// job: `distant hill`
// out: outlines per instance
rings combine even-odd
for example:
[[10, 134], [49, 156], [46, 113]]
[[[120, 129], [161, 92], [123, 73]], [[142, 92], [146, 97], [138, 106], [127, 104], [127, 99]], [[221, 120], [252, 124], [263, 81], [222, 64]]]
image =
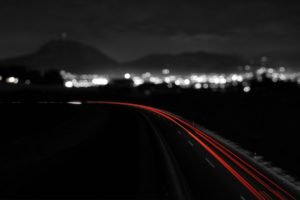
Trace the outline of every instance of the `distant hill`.
[[149, 55], [133, 61], [121, 64], [106, 55], [96, 48], [79, 42], [67, 39], [51, 40], [42, 46], [35, 52], [31, 54], [19, 57], [7, 59], [0, 61], [0, 67], [23, 66], [29, 69], [34, 69], [42, 71], [50, 69], [60, 69], [75, 73], [106, 73], [112, 75], [118, 73], [123, 73], [127, 71], [141, 73], [148, 71], [160, 71], [165, 68], [169, 68], [174, 73], [210, 72], [232, 72], [237, 70], [238, 66], [248, 64], [246, 60], [239, 56], [235, 55], [226, 55], [203, 52], [199, 52], [176, 54], [163, 54]]
[[119, 64], [94, 47], [86, 45], [76, 41], [64, 39], [57, 40], [53, 40], [45, 44], [37, 51], [30, 55], [22, 56], [23, 57], [12, 58], [0, 61], [0, 66], [26, 66], [26, 67], [40, 70], [55, 69], [63, 69], [71, 72], [78, 73], [101, 73], [114, 70]]
[[[207, 52], [190, 52], [178, 54], [155, 54], [146, 56], [133, 61], [120, 64], [94, 47], [80, 42], [61, 38], [62, 39], [52, 40], [41, 46], [37, 51], [30, 54], [18, 57], [0, 60], [0, 68], [21, 67], [42, 71], [50, 69], [60, 69], [75, 73], [104, 73], [114, 75], [117, 73], [134, 72], [139, 73], [143, 73], [147, 71], [158, 72], [165, 68], [170, 69], [172, 73], [181, 73], [206, 72], [206, 73], [215, 72], [223, 73], [230, 72], [235, 72], [239, 67], [250, 63], [259, 66], [261, 62], [259, 56], [246, 59], [238, 55], [209, 53]], [[300, 56], [296, 53], [268, 52], [264, 55], [268, 57], [268, 66], [273, 67], [285, 66], [292, 69], [299, 69]]]
[[[276, 68], [282, 66], [295, 71], [299, 71], [300, 63], [300, 53], [290, 52], [272, 51], [274, 52], [267, 52], [262, 55], [268, 58], [266, 63], [268, 67], [272, 67]], [[257, 63], [259, 63], [261, 56], [258, 56], [250, 59], [254, 60]]]
[[183, 73], [200, 72], [229, 72], [236, 71], [239, 65], [249, 64], [246, 60], [239, 56], [235, 55], [228, 55], [218, 54], [203, 52], [196, 52], [192, 53], [185, 53], [172, 55], [170, 54], [159, 54], [146, 56], [142, 58], [138, 59], [134, 61], [125, 63], [126, 68], [133, 69], [142, 69], [143, 71], [152, 69], [153, 70], [160, 70], [164, 68], [169, 68], [173, 72]]

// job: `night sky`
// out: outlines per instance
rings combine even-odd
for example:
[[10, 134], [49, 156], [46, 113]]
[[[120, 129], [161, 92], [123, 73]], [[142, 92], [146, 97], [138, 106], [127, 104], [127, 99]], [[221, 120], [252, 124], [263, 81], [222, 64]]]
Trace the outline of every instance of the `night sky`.
[[300, 47], [300, 4], [295, 1], [268, 1], [264, 0], [238, 1], [227, 0], [219, 1], [206, 1], [144, 0], [129, 1], [125, 0], [10, 0], [0, 0], [0, 57], [4, 58], [29, 53], [35, 50], [41, 45], [51, 39], [58, 38], [62, 32], [67, 32], [69, 37], [92, 45], [119, 61], [128, 61], [151, 53], [175, 53], [199, 51], [205, 51], [219, 53], [237, 53], [247, 57], [261, 55], [271, 52], [286, 54], [298, 54]]

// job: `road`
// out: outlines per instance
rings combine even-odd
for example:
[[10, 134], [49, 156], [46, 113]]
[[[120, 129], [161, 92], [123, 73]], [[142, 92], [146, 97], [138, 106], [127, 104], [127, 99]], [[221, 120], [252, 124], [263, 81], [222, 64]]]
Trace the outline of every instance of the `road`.
[[[56, 108], [60, 112], [56, 119], [46, 118], [46, 123], [33, 130], [34, 124], [27, 129], [34, 131], [30, 134], [25, 133], [13, 139], [7, 139], [1, 149], [2, 159], [0, 189], [0, 198], [64, 198], [105, 199], [110, 198], [149, 199], [240, 199], [244, 200], [253, 199], [267, 200], [274, 199], [298, 199], [299, 195], [295, 189], [285, 184], [281, 180], [246, 156], [208, 134], [200, 130], [185, 120], [165, 111], [146, 106], [134, 104], [117, 102], [70, 102], [69, 107], [78, 109], [68, 113]], [[18, 134], [22, 129], [17, 126], [13, 134]], [[52, 105], [51, 112], [56, 112], [52, 110], [58, 105]], [[34, 108], [42, 113], [41, 108]], [[46, 133], [41, 134], [41, 130]]]
[[[233, 177], [248, 190], [245, 192], [241, 189], [235, 188], [241, 191], [240, 195], [240, 199], [296, 199], [295, 193], [293, 196], [294, 191], [290, 192], [278, 183], [272, 180], [273, 177], [269, 177], [263, 173], [264, 169], [260, 169], [255, 166], [253, 162], [249, 162], [249, 158], [243, 158], [235, 152], [233, 152], [230, 148], [223, 145], [217, 140], [185, 121], [176, 116], [164, 111], [150, 107], [141, 105], [127, 103], [113, 102], [89, 102], [91, 103], [95, 103], [120, 105], [133, 107], [148, 111], [174, 124], [177, 128], [177, 133], [179, 133], [190, 146], [190, 148], [196, 149], [203, 159], [222, 176], [226, 176], [227, 183], [234, 185], [234, 180], [228, 181]], [[232, 177], [228, 176], [228, 171]], [[278, 181], [277, 177], [274, 178]]]

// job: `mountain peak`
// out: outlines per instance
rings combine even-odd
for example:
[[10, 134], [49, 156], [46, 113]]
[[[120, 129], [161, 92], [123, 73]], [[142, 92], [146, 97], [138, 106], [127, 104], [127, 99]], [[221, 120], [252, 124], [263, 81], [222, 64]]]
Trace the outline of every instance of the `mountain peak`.
[[84, 48], [88, 48], [91, 50], [99, 52], [97, 49], [82, 43], [77, 41], [63, 38], [58, 39], [52, 40], [51, 40], [46, 43], [39, 48], [38, 52], [49, 51], [54, 51], [52, 50], [59, 51], [68, 50], [72, 49], [79, 50]]
[[65, 38], [59, 38], [61, 39], [52, 40], [48, 42], [43, 45], [34, 53], [30, 55], [12, 59], [8, 59], [8, 63], [12, 63], [14, 64], [21, 65], [40, 70], [55, 69], [61, 69], [75, 73], [104, 73], [112, 70], [111, 67], [118, 65], [117, 62], [107, 56], [98, 49], [80, 42], [72, 40]]

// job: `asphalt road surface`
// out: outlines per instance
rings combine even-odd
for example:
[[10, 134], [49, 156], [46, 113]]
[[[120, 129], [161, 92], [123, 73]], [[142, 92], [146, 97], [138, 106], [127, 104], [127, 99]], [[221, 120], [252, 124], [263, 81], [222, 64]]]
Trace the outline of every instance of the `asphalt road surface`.
[[197, 128], [188, 122], [168, 112], [145, 106], [125, 103], [109, 102], [74, 102], [70, 104], [56, 104], [47, 103], [35, 105], [1, 105], [2, 111], [1, 118], [2, 126], [1, 145], [0, 198], [32, 198], [105, 199], [109, 198], [120, 199], [238, 199], [244, 200], [253, 199], [298, 199], [299, 195], [295, 189], [284, 183], [277, 177], [238, 152]]

